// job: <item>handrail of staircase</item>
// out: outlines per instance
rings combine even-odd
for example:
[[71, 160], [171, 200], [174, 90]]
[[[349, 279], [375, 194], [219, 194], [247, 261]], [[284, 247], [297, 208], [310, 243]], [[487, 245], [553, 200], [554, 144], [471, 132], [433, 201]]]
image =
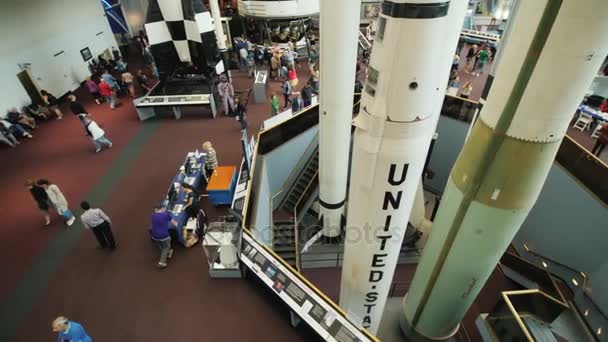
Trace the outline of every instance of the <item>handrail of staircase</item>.
[[[297, 170], [299, 174], [303, 172], [310, 161], [315, 155], [318, 151], [318, 135], [317, 133], [316, 139], [317, 143], [317, 147], [314, 148], [312, 153], [311, 153], [309, 158], [303, 163], [303, 167], [299, 168], [298, 167], [294, 167], [289, 175], [285, 180], [280, 189], [276, 194], [272, 196], [273, 199], [279, 194], [284, 191], [288, 184], [291, 186], [293, 184], [288, 182], [294, 178], [292, 178], [296, 173]], [[310, 146], [306, 148], [305, 154], [309, 151], [310, 147]], [[299, 161], [296, 165], [301, 165]]]
[[294, 240], [295, 248], [296, 268], [299, 273], [301, 270], [301, 264], [299, 240], [299, 234], [300, 236], [299, 228], [298, 215], [297, 210], [300, 203], [306, 194], [307, 194], [308, 190], [314, 181], [318, 179], [318, 170], [317, 170], [303, 191], [298, 200], [294, 206]]
[[525, 251], [529, 253], [545, 260], [549, 261], [554, 264], [558, 265], [570, 271], [579, 275], [583, 278], [583, 282], [582, 287], [583, 289], [586, 288], [588, 277], [586, 273], [575, 268], [565, 264], [556, 260], [531, 250], [527, 245], [528, 244], [523, 244], [523, 247]]
[[[525, 251], [544, 260], [546, 260], [570, 271], [575, 274], [580, 275], [583, 279], [582, 289], [581, 293], [589, 303], [593, 306], [594, 310], [602, 316], [605, 321], [608, 321], [608, 316], [603, 310], [595, 301], [592, 297], [589, 296], [585, 289], [588, 281], [588, 277], [586, 273], [548, 257], [537, 252], [532, 251], [526, 244], [522, 244]], [[567, 284], [570, 284], [560, 277], [554, 274], [551, 274], [556, 277], [559, 278]], [[586, 319], [583, 319], [589, 328], [593, 331], [593, 329], [588, 323]], [[573, 303], [577, 304], [574, 300]]]
[[273, 218], [274, 212], [274, 207], [273, 203], [276, 196], [283, 192], [284, 188], [281, 188], [280, 191], [275, 194], [270, 198], [269, 209], [270, 214], [269, 216], [270, 224], [271, 240], [274, 244], [274, 216]]

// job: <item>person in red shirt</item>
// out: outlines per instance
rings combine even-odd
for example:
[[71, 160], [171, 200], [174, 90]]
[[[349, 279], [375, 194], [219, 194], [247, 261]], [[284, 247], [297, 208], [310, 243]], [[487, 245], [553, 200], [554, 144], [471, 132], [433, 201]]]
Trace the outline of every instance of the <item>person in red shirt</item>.
[[600, 111], [604, 112], [608, 112], [608, 99], [606, 99], [600, 104], [599, 109]]
[[99, 87], [99, 91], [102, 96], [104, 96], [109, 103], [112, 110], [115, 109], [116, 105], [116, 97], [114, 91], [110, 85], [102, 78], [100, 80]]
[[599, 132], [599, 136], [592, 150], [592, 154], [593, 154], [599, 157], [602, 152], [608, 143], [608, 123], [604, 123], [602, 127]]
[[297, 74], [293, 66], [289, 64], [288, 69], [288, 79], [292, 88], [294, 88], [296, 87], [298, 83], [298, 79]]

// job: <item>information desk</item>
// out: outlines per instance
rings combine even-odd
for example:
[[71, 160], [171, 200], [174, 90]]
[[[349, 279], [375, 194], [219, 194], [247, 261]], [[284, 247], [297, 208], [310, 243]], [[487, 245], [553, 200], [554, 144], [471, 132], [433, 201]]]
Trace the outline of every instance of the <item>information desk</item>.
[[351, 342], [356, 341], [377, 341], [360, 330], [339, 312], [326, 300], [322, 297], [268, 251], [254, 240], [247, 232], [243, 232], [240, 258], [241, 262], [255, 274], [259, 279], [276, 293], [282, 301], [289, 306], [292, 312], [296, 314], [318, 333], [320, 337], [327, 341]]
[[247, 192], [247, 186], [249, 179], [249, 174], [246, 165], [245, 159], [242, 159], [241, 166], [239, 171], [239, 175], [237, 180], [236, 187], [231, 207], [234, 211], [240, 214], [242, 212], [244, 205]]
[[181, 119], [181, 108], [187, 106], [210, 106], [214, 119], [216, 116], [216, 107], [213, 95], [211, 94], [191, 94], [187, 95], [149, 95], [133, 100], [140, 120], [143, 121], [166, 112], [169, 107], [176, 119]]
[[210, 177], [207, 187], [207, 191], [210, 202], [216, 206], [223, 205], [231, 205], [233, 196], [237, 181], [238, 176], [237, 171], [235, 166], [218, 166]]
[[590, 115], [595, 119], [596, 119], [600, 121], [608, 122], [608, 113], [605, 113], [593, 108], [586, 105], [581, 105], [578, 107], [578, 111]]
[[[175, 232], [180, 243], [185, 244], [185, 241], [183, 237], [182, 230], [188, 221], [187, 213], [182, 209], [184, 204], [186, 203], [186, 194], [179, 184], [186, 183], [192, 186], [195, 190], [199, 189], [203, 175], [202, 167], [203, 167], [205, 160], [205, 154], [195, 155], [195, 153], [191, 152], [186, 159], [173, 179], [170, 187], [161, 205], [166, 208], [170, 212], [173, 218], [177, 223], [176, 227], [171, 227]], [[177, 192], [177, 195], [172, 203], [169, 203], [170, 192], [173, 186]], [[186, 175], [184, 165], [190, 158], [190, 172]], [[167, 208], [170, 205], [174, 208]], [[191, 229], [196, 229], [196, 226]]]

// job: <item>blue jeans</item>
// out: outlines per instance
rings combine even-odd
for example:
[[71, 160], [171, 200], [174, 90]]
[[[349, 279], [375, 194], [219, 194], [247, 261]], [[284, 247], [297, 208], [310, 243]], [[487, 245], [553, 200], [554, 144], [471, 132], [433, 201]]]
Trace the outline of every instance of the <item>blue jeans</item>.
[[103, 147], [102, 145], [110, 146], [112, 144], [111, 141], [104, 136], [101, 137], [101, 138], [94, 140], [93, 141], [93, 142], [95, 146], [98, 150], [102, 148]]
[[113, 110], [116, 106], [116, 97], [113, 95], [109, 96], [105, 96], [106, 100], [110, 103], [110, 106]]
[[[28, 132], [19, 124], [12, 124], [9, 129], [13, 135], [17, 135], [20, 137], [24, 137]], [[16, 133], [18, 134], [15, 134]]]
[[62, 213], [61, 214], [66, 220], [70, 220], [73, 216], [73, 215], [69, 209], [68, 209]]
[[172, 249], [171, 246], [171, 239], [172, 238], [168, 237], [166, 239], [160, 240], [153, 239], [153, 240], [156, 245], [160, 250], [161, 253], [159, 263], [160, 264], [166, 265], [170, 253]]

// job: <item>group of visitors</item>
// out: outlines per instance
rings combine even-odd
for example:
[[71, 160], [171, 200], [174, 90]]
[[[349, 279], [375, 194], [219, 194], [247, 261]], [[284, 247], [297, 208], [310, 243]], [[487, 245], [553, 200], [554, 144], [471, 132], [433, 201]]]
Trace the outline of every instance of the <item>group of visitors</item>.
[[[59, 215], [63, 218], [65, 223], [68, 227], [73, 225], [76, 219], [69, 207], [69, 203], [63, 193], [57, 185], [46, 179], [40, 179], [36, 181], [28, 179], [25, 185], [29, 191], [37, 207], [41, 212], [45, 221], [43, 226], [48, 226], [52, 223], [51, 214], [51, 210], [55, 211]], [[85, 229], [90, 229], [94, 234], [101, 249], [109, 248], [114, 251], [116, 244], [111, 229], [111, 219], [100, 209], [94, 208], [86, 201], [82, 201], [80, 206], [83, 211], [81, 215], [81, 220]]]
[[475, 44], [470, 47], [468, 51], [466, 56], [467, 66], [469, 68], [468, 72], [473, 74], [476, 77], [481, 75], [484, 71], [485, 65], [495, 57], [496, 51], [496, 47], [484, 43], [479, 46]]
[[57, 98], [45, 90], [41, 90], [40, 93], [43, 104], [39, 105], [33, 103], [24, 107], [20, 110], [15, 107], [9, 109], [4, 117], [0, 117], [0, 140], [11, 147], [16, 147], [24, 138], [31, 139], [34, 137], [32, 133], [37, 127], [40, 121], [44, 121], [54, 117], [55, 119], [59, 120], [63, 118], [63, 114], [59, 107]]

